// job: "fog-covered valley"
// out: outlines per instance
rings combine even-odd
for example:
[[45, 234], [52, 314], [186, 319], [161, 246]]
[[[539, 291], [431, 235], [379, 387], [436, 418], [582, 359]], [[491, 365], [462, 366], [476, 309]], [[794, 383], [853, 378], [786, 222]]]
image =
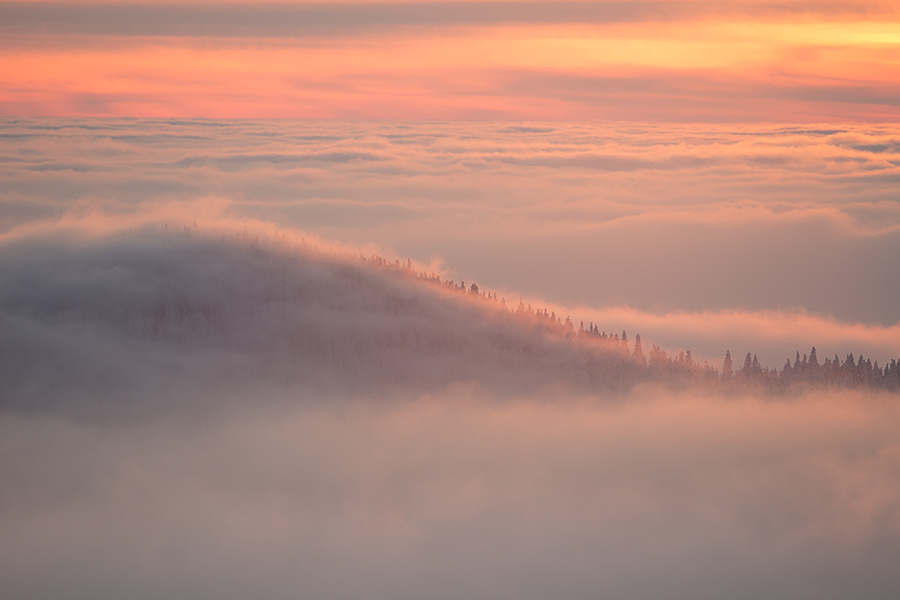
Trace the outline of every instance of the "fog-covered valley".
[[729, 384], [715, 364], [684, 367], [684, 355], [670, 350], [669, 371], [651, 371], [662, 350], [649, 346], [636, 354], [635, 339], [593, 334], [596, 324], [581, 325], [467, 284], [450, 283], [411, 264], [325, 249], [294, 237], [243, 229], [195, 229], [158, 224], [96, 230], [82, 224], [26, 229], [5, 236], [0, 254], [0, 399], [0, 578], [11, 597], [130, 598], [422, 598], [649, 598], [895, 598], [900, 589], [895, 567], [900, 549], [900, 404], [890, 391], [819, 384], [778, 391], [740, 381], [739, 363]]
[[819, 396], [789, 403], [639, 395], [620, 407], [563, 398], [493, 403], [490, 397], [452, 394], [424, 398], [412, 403], [374, 406], [257, 406], [202, 421], [101, 426], [49, 416], [3, 416], [0, 575], [11, 597], [131, 598], [245, 598], [250, 596], [336, 598], [525, 598], [614, 596], [620, 598], [895, 598], [900, 587], [896, 573], [900, 537], [897, 408], [856, 394]]

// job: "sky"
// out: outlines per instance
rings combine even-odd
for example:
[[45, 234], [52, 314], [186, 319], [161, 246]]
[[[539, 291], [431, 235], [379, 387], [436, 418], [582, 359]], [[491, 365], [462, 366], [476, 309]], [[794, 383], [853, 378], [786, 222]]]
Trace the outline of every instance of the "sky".
[[900, 73], [899, 9], [894, 1], [770, 1], [728, 2], [649, 0], [597, 2], [357, 2], [272, 3], [0, 2], [0, 35], [3, 57], [0, 115], [249, 118], [439, 119], [598, 119], [693, 122], [775, 121], [780, 122], [862, 121], [897, 121]]

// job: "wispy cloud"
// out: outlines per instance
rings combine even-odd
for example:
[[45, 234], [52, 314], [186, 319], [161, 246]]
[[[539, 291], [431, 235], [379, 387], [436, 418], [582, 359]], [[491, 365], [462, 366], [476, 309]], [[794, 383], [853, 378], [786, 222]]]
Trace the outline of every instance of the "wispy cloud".
[[11, 33], [75, 34], [133, 36], [184, 36], [287, 37], [355, 34], [407, 28], [441, 28], [465, 26], [588, 24], [671, 22], [746, 17], [777, 19], [796, 16], [837, 18], [885, 16], [897, 13], [887, 2], [780, 3], [758, 2], [737, 2], [720, 5], [708, 2], [632, 1], [563, 1], [365, 2], [309, 3], [277, 2], [260, 5], [236, 2], [202, 2], [156, 5], [145, 2], [5, 2], [0, 5], [1, 27]]
[[646, 343], [654, 343], [671, 350], [691, 350], [695, 359], [708, 360], [711, 365], [721, 369], [724, 353], [728, 351], [741, 359], [748, 352], [758, 355], [763, 364], [780, 369], [787, 358], [793, 362], [795, 353], [808, 354], [814, 345], [822, 358], [833, 358], [837, 353], [843, 362], [848, 352], [861, 353], [883, 365], [893, 356], [900, 354], [900, 323], [889, 326], [870, 325], [844, 322], [825, 316], [798, 310], [764, 311], [736, 310], [660, 313], [649, 313], [629, 307], [611, 307], [598, 310], [587, 307], [555, 307], [559, 312], [576, 314], [608, 329], [614, 323], [632, 333], [641, 333]]
[[889, 3], [729, 3], [651, 1], [643, 2], [461, 2], [256, 4], [207, 2], [191, 4], [105, 3], [1, 3], [0, 19], [6, 66], [0, 91], [0, 114], [195, 117], [224, 117], [500, 119], [605, 119], [663, 121], [894, 121], [898, 113], [894, 57], [898, 11]]

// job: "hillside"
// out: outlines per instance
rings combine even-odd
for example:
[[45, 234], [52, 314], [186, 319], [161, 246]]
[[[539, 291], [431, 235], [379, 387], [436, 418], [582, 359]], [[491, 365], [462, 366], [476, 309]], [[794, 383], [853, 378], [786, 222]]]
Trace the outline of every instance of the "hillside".
[[669, 386], [748, 387], [780, 392], [802, 384], [899, 388], [900, 370], [895, 360], [884, 370], [861, 359], [816, 361], [815, 351], [779, 372], [762, 367], [748, 353], [743, 369], [736, 363], [732, 370], [694, 363], [689, 352], [671, 356], [658, 347], [642, 348], [639, 335], [631, 343], [624, 332], [619, 336], [520, 303], [515, 307], [473, 285], [455, 284], [378, 257], [347, 256], [277, 239], [185, 231], [143, 230], [96, 236], [72, 234], [22, 237], [6, 243], [0, 259], [0, 381], [4, 406], [28, 411], [59, 404], [129, 407], [213, 402], [264, 385], [274, 390], [298, 390], [315, 399], [334, 395], [371, 398], [435, 392], [453, 386], [472, 386], [504, 397], [551, 390], [613, 397], [638, 383], [651, 381]]
[[735, 360], [731, 374], [623, 334], [616, 324], [593, 324], [493, 296], [473, 285], [444, 281], [396, 261], [336, 253], [274, 237], [145, 229], [98, 234], [59, 229], [5, 237], [0, 246], [0, 578], [9, 597], [287, 599], [542, 598], [803, 598], [897, 598], [896, 556], [900, 555], [900, 403], [873, 393], [874, 382], [829, 380], [832, 363], [800, 356], [785, 374]]
[[305, 388], [318, 394], [377, 396], [397, 392], [422, 393], [457, 384], [473, 385], [505, 394], [518, 394], [556, 386], [588, 392], [623, 390], [639, 376], [623, 348], [602, 343], [576, 344], [570, 335], [555, 331], [547, 319], [517, 317], [487, 295], [459, 294], [455, 287], [432, 284], [406, 269], [287, 244], [189, 232], [144, 231], [99, 237], [62, 237], [20, 240], [8, 245], [0, 260], [0, 359], [4, 404], [25, 409], [54, 403], [57, 396], [88, 402], [134, 396], [144, 403], [176, 395], [186, 399], [266, 384]]

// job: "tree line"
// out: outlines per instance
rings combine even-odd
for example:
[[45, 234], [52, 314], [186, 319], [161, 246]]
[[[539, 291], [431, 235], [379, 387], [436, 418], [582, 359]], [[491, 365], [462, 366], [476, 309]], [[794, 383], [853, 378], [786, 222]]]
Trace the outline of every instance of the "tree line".
[[884, 365], [863, 356], [850, 353], [842, 359], [836, 354], [820, 363], [815, 346], [806, 354], [796, 353], [794, 360], [787, 359], [781, 370], [763, 366], [755, 354], [748, 352], [741, 365], [736, 365], [730, 351], [726, 351], [721, 367], [695, 361], [689, 349], [672, 355], [655, 344], [645, 353], [640, 335], [636, 335], [631, 345], [626, 332], [608, 333], [594, 323], [574, 325], [569, 316], [562, 318], [546, 308], [536, 308], [520, 300], [515, 310], [507, 306], [505, 299], [492, 292], [481, 290], [477, 284], [444, 280], [437, 274], [416, 271], [410, 259], [404, 265], [398, 260], [392, 262], [376, 255], [360, 258], [369, 264], [407, 274], [445, 289], [463, 294], [470, 298], [491, 302], [500, 307], [510, 316], [524, 322], [538, 325], [550, 333], [570, 338], [575, 342], [599, 347], [620, 357], [631, 359], [627, 367], [629, 380], [655, 382], [678, 386], [697, 385], [712, 385], [737, 388], [748, 387], [774, 392], [783, 392], [806, 387], [831, 387], [855, 389], [877, 389], [900, 393], [900, 359], [893, 359]]

